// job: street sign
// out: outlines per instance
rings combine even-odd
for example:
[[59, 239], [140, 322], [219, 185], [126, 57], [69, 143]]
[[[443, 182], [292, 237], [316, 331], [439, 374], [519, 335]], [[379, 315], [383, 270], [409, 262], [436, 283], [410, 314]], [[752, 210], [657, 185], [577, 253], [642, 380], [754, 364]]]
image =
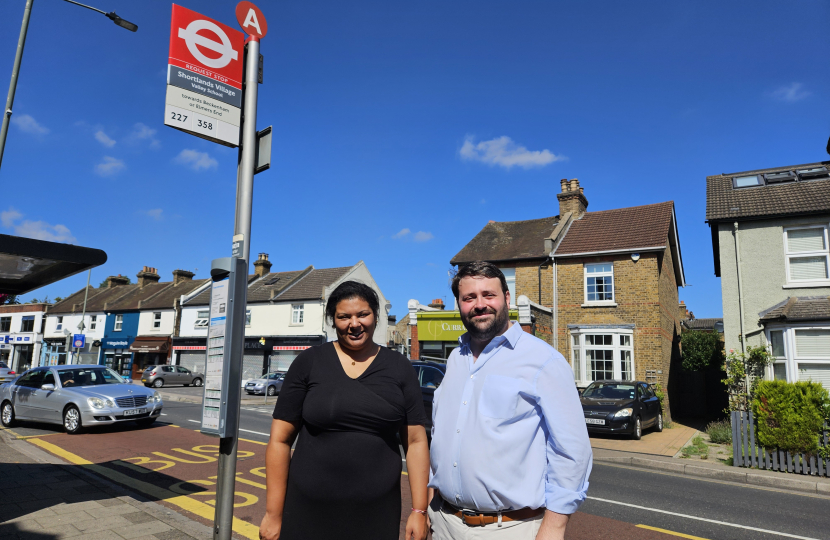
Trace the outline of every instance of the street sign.
[[[222, 438], [235, 436], [238, 422], [241, 387], [241, 369], [246, 312], [247, 263], [243, 260], [233, 257], [213, 260], [211, 266], [212, 287], [209, 314], [209, 323], [201, 432]], [[229, 411], [229, 407], [237, 408]]]
[[85, 346], [85, 335], [81, 334], [74, 334], [73, 337], [73, 348], [84, 348]]
[[270, 126], [258, 132], [257, 133], [257, 144], [255, 165], [254, 174], [257, 174], [270, 168], [271, 160], [272, 125]]
[[165, 116], [164, 124], [225, 146], [235, 147], [240, 145], [240, 136], [244, 47], [244, 33], [198, 13], [174, 4], [172, 10]]
[[236, 14], [237, 20], [243, 30], [250, 35], [259, 38], [263, 38], [267, 33], [267, 22], [261, 10], [250, 1], [244, 0], [239, 3], [236, 7]]

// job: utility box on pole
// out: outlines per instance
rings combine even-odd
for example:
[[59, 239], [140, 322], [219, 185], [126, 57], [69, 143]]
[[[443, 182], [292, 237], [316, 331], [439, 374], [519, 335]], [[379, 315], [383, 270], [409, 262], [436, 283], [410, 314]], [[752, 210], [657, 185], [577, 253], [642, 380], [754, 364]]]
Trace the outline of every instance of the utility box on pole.
[[246, 315], [247, 271], [247, 261], [233, 257], [212, 260], [210, 273], [212, 281], [210, 304], [208, 336], [201, 432], [222, 438], [237, 436], [241, 387], [241, 369]]

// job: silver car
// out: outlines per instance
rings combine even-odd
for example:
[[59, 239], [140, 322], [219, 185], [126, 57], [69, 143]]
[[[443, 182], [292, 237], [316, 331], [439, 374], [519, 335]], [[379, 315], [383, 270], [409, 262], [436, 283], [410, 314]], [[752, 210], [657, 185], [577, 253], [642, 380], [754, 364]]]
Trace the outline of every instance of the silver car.
[[17, 376], [13, 370], [11, 370], [5, 362], [0, 361], [0, 384], [13, 381]]
[[112, 424], [127, 421], [135, 421], [142, 427], [151, 425], [160, 416], [163, 405], [160, 394], [156, 391], [128, 383], [113, 370], [99, 365], [65, 365], [30, 369], [14, 381], [0, 386], [0, 422], [6, 427], [10, 427], [18, 420], [29, 420], [63, 425], [67, 432], [74, 435], [86, 427]]
[[284, 381], [285, 373], [281, 372], [272, 372], [274, 373], [269, 373], [258, 379], [253, 379], [246, 382], [244, 388], [248, 394], [260, 394], [267, 393], [268, 396], [272, 396], [277, 395], [280, 391]]
[[186, 368], [181, 366], [167, 365], [151, 365], [146, 368], [141, 376], [141, 382], [146, 386], [151, 386], [158, 388], [169, 385], [180, 384], [184, 386], [188, 386], [192, 385], [196, 387], [202, 386], [204, 379], [204, 374], [197, 372], [192, 372]]

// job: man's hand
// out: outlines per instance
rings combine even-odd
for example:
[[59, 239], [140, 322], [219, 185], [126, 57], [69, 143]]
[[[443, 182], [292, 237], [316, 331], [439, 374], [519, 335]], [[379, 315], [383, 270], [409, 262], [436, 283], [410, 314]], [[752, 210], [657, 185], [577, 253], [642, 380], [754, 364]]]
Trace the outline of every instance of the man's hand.
[[428, 519], [426, 515], [412, 511], [407, 521], [405, 536], [405, 540], [425, 540], [427, 535], [428, 527]]
[[570, 515], [556, 513], [546, 509], [542, 523], [535, 540], [564, 540], [564, 536], [567, 523], [569, 519]]
[[261, 523], [259, 534], [260, 539], [265, 540], [278, 540], [280, 536], [282, 520], [280, 516], [273, 516], [266, 512]]

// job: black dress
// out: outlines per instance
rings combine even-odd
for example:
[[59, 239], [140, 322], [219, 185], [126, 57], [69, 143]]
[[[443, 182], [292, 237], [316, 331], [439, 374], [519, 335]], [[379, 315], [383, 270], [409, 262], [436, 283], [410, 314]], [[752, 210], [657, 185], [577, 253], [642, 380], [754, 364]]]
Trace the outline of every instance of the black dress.
[[280, 540], [314, 539], [361, 540], [393, 540], [398, 539], [401, 515], [401, 481], [402, 462], [396, 434], [403, 425], [425, 425], [425, 415], [419, 383], [409, 360], [400, 354], [383, 347], [367, 370], [356, 379], [350, 378], [343, 369], [332, 342], [305, 351], [296, 358], [287, 372], [273, 415], [275, 419], [302, 423], [289, 470]]

